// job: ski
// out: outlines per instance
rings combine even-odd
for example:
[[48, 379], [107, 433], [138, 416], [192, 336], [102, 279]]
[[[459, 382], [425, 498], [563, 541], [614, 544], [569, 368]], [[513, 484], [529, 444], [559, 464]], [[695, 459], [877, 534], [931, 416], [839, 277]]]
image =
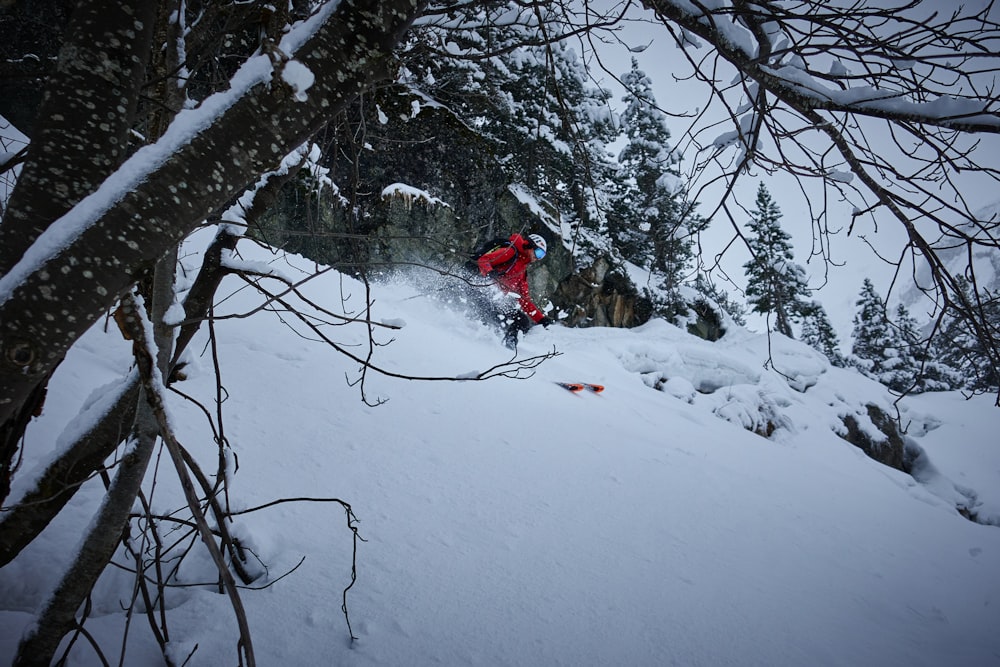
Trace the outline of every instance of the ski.
[[604, 386], [599, 384], [585, 383], [556, 382], [556, 384], [573, 393], [579, 393], [585, 390], [588, 390], [593, 393], [600, 393], [604, 391]]

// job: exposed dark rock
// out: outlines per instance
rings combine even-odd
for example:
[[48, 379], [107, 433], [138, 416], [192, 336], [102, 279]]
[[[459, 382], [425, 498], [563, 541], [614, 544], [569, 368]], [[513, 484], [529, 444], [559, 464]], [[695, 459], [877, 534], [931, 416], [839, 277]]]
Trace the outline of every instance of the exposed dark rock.
[[708, 341], [716, 341], [722, 338], [726, 331], [723, 325], [721, 316], [709, 302], [703, 299], [696, 299], [690, 306], [696, 318], [687, 325], [687, 332]]
[[840, 436], [857, 447], [874, 460], [901, 471], [910, 473], [910, 466], [907, 460], [905, 444], [895, 422], [886, 412], [871, 403], [867, 407], [868, 416], [872, 423], [885, 437], [880, 440], [874, 439], [860, 427], [858, 420], [854, 415], [845, 416], [842, 421], [847, 429], [847, 433]]
[[584, 327], [589, 326], [631, 327], [647, 322], [652, 313], [652, 303], [646, 298], [641, 296], [633, 285], [623, 273], [615, 269], [607, 259], [602, 257], [597, 259], [591, 266], [562, 280], [552, 296], [552, 303], [565, 314], [563, 320], [567, 325]]

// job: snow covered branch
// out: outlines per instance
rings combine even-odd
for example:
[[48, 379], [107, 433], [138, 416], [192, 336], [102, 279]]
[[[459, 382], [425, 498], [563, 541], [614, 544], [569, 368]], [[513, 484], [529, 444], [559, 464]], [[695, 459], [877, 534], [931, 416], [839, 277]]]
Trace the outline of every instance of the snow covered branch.
[[[906, 242], [894, 261], [900, 271], [907, 265], [931, 267], [932, 284], [927, 289], [939, 313], [950, 309], [975, 330], [995, 368], [1000, 366], [998, 336], [963, 296], [960, 285], [961, 272], [975, 280], [976, 267], [970, 261], [963, 271], [948, 270], [939, 255], [949, 248], [1000, 248], [1000, 222], [971, 209], [962, 182], [975, 177], [994, 186], [1000, 184], [1000, 172], [993, 158], [1000, 143], [1000, 95], [995, 74], [1000, 68], [1000, 25], [991, 3], [957, 6], [942, 13], [939, 5], [911, 0], [874, 4], [857, 1], [790, 0], [782, 2], [647, 0], [641, 2], [674, 37], [691, 66], [694, 79], [705, 84], [712, 113], [697, 115], [687, 132], [688, 141], [699, 153], [695, 168], [705, 183], [696, 192], [704, 192], [720, 178], [728, 184], [717, 210], [723, 210], [735, 184], [753, 166], [794, 175], [804, 192], [810, 191], [807, 181], [819, 182], [825, 197], [853, 202], [856, 220], [884, 213], [904, 227]], [[813, 210], [813, 235], [826, 261], [830, 226], [826, 205]], [[701, 44], [709, 44], [715, 52], [695, 54]], [[720, 135], [718, 123], [733, 127]]]

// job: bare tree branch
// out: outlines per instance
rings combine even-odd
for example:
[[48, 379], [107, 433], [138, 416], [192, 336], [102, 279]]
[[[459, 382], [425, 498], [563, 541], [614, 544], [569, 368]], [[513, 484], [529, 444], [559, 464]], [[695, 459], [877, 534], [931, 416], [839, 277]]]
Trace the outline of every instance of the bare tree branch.
[[[700, 154], [695, 166], [703, 176], [713, 172], [728, 183], [717, 207], [733, 196], [732, 185], [755, 166], [770, 172], [784, 171], [797, 179], [805, 196], [809, 179], [821, 184], [824, 199], [835, 197], [855, 203], [855, 218], [885, 211], [904, 228], [907, 239], [906, 261], [929, 268], [933, 284], [928, 293], [939, 311], [946, 308], [968, 323], [981, 343], [991, 366], [1000, 369], [1000, 343], [983, 315], [958, 290], [960, 274], [975, 277], [976, 268], [971, 259], [960, 272], [944, 263], [941, 252], [954, 246], [1000, 249], [1000, 220], [981, 220], [968, 204], [960, 180], [974, 174], [1000, 184], [1000, 171], [981, 155], [983, 138], [1000, 133], [1000, 95], [993, 75], [1000, 67], [1000, 28], [990, 3], [974, 8], [959, 6], [946, 15], [933, 12], [929, 3], [902, 0], [892, 3], [797, 1], [712, 3], [646, 0], [641, 4], [652, 12], [683, 49], [696, 80], [703, 82], [711, 98], [709, 104], [732, 129], [727, 133], [709, 122], [693, 123], [686, 136]], [[830, 227], [826, 205], [812, 209], [815, 251], [828, 261]], [[696, 40], [704, 40], [713, 48], [700, 60], [694, 57]], [[698, 191], [705, 192], [712, 182], [705, 182]], [[903, 260], [892, 260], [902, 270]]]

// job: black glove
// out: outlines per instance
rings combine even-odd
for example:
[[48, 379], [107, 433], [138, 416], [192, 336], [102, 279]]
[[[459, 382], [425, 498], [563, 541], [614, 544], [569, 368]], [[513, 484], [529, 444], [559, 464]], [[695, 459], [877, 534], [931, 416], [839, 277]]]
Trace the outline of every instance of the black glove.
[[555, 322], [547, 316], [543, 316], [544, 317], [537, 323], [541, 325], [545, 328], [549, 328], [548, 327]]

